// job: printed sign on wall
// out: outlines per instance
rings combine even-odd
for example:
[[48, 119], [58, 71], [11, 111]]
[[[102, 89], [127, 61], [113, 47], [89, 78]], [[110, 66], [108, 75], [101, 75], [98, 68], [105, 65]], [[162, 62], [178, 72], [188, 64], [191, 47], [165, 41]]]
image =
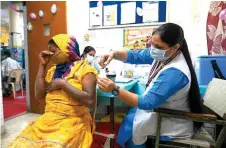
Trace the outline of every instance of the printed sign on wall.
[[130, 29], [125, 29], [124, 32], [124, 49], [135, 50], [143, 49], [149, 47], [151, 36], [152, 32], [154, 31], [155, 27], [152, 28], [148, 27], [150, 28], [146, 28]]

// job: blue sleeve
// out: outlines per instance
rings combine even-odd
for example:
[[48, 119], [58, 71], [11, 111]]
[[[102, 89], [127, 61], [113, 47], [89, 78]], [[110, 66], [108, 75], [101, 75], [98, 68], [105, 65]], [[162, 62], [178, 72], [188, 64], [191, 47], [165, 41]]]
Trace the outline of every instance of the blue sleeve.
[[145, 48], [147, 49], [133, 51], [131, 50], [128, 51], [127, 54], [128, 52], [128, 57], [126, 62], [124, 63], [137, 64], [152, 64], [153, 60], [153, 59], [150, 54], [150, 50], [149, 48]]
[[170, 68], [162, 72], [154, 82], [153, 86], [148, 91], [145, 95], [141, 96], [138, 97], [138, 108], [145, 110], [150, 110], [154, 109], [158, 107], [162, 104], [169, 98], [173, 95], [178, 91], [185, 87], [188, 83], [189, 81], [187, 77], [183, 72], [178, 69], [174, 68]]

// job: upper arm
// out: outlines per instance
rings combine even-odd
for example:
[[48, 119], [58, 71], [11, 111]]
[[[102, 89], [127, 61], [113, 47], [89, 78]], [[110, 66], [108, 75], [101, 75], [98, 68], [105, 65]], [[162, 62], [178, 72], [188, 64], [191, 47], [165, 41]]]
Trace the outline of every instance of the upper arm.
[[17, 65], [19, 69], [23, 69], [22, 68], [18, 62], [18, 65]]
[[128, 56], [126, 62], [124, 63], [137, 64], [152, 64], [153, 60], [153, 59], [150, 54], [150, 50], [149, 48], [145, 48], [147, 49], [133, 51], [131, 50], [130, 50], [127, 52]]
[[96, 80], [97, 82], [96, 77], [97, 76], [93, 73], [87, 73], [82, 79], [82, 83], [83, 91], [87, 92], [91, 97], [93, 99], [96, 95]]
[[138, 101], [138, 107], [142, 109], [150, 110], [156, 108], [162, 104], [173, 95], [180, 90], [186, 86], [189, 82], [188, 78], [183, 72], [178, 69], [174, 68], [169, 68], [161, 73], [158, 77], [153, 83], [153, 85], [144, 96], [139, 96]]
[[79, 70], [80, 75], [78, 77], [82, 85], [83, 91], [87, 92], [90, 96], [95, 96], [96, 94], [96, 86], [97, 76], [98, 74], [95, 68], [94, 68], [88, 64], [84, 64]]

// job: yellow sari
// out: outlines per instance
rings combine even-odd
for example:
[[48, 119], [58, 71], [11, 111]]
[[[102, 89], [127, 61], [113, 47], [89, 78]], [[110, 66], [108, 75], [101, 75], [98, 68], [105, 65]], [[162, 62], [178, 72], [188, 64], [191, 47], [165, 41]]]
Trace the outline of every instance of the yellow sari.
[[[69, 96], [62, 90], [56, 90], [51, 92], [46, 95], [46, 104], [45, 113], [41, 116], [35, 121], [28, 125], [22, 132], [9, 146], [9, 148], [72, 148], [89, 148], [92, 143], [92, 118], [90, 114], [90, 109], [82, 105], [77, 101]], [[73, 63], [68, 75], [64, 79], [72, 86], [77, 89], [82, 90], [81, 82], [83, 77], [88, 73], [94, 73], [97, 77], [97, 72], [94, 68], [89, 65], [87, 61], [78, 61]], [[49, 69], [45, 79], [47, 83], [52, 82], [56, 66]]]

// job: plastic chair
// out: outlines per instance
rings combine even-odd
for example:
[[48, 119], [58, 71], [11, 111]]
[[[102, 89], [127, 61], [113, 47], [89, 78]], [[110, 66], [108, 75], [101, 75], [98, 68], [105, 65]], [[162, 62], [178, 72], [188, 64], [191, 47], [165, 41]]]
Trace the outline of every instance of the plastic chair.
[[[22, 97], [23, 95], [23, 77], [22, 75], [24, 71], [22, 70], [24, 69], [13, 69], [10, 73], [8, 81], [8, 84], [12, 85], [13, 94], [14, 96], [14, 100], [16, 97], [16, 85], [19, 84], [20, 86], [20, 88], [22, 92]], [[11, 82], [12, 77], [13, 78], [15, 78], [15, 82]]]

